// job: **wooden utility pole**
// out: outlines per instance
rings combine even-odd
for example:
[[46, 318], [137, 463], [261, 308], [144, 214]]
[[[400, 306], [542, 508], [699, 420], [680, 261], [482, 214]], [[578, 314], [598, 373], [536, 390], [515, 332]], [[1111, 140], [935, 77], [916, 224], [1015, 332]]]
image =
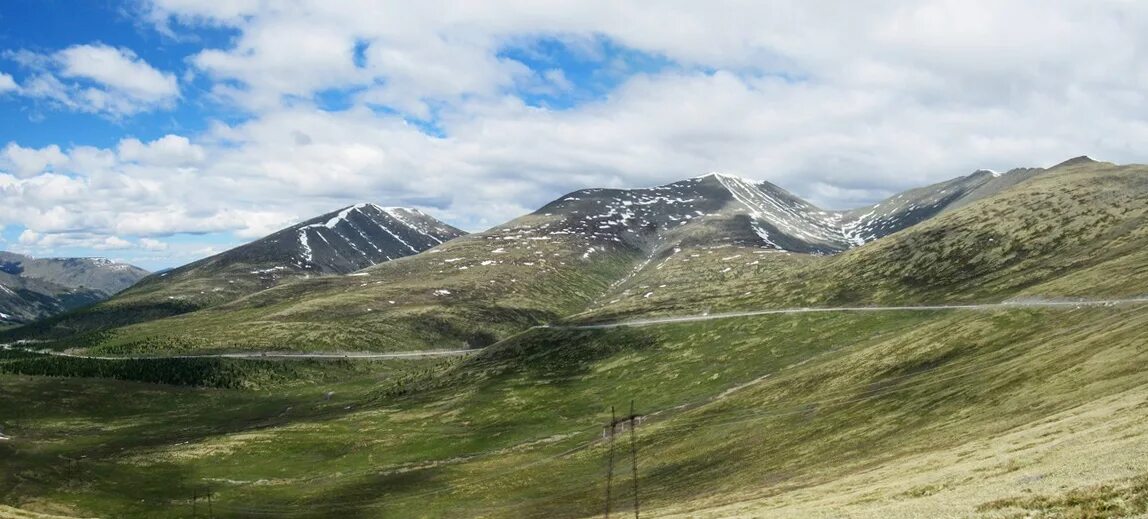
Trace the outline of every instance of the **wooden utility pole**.
[[631, 399], [630, 407], [629, 420], [631, 447], [632, 475], [632, 482], [634, 498], [634, 515], [635, 519], [639, 519], [639, 510], [640, 512], [639, 497], [638, 464], [637, 457], [636, 432], [636, 415], [634, 411], [634, 401]]
[[611, 419], [608, 431], [609, 450], [608, 459], [608, 467], [606, 483], [605, 516], [604, 514], [605, 519], [609, 519], [611, 504], [611, 491], [614, 463], [614, 440], [617, 423], [616, 419], [615, 408], [611, 405]]

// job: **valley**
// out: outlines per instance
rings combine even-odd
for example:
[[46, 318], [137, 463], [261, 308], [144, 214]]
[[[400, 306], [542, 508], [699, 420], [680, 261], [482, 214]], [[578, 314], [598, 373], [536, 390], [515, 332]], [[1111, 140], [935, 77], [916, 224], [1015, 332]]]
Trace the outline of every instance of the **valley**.
[[[0, 503], [21, 513], [71, 517], [500, 517], [577, 518], [603, 515], [610, 460], [614, 459], [609, 507], [618, 516], [633, 514], [635, 474], [642, 517], [1133, 517], [1148, 514], [1148, 431], [1139, 425], [1148, 419], [1148, 230], [1148, 168], [1074, 159], [1052, 168], [976, 173], [853, 211], [823, 211], [772, 185], [713, 174], [645, 190], [581, 190], [491, 230], [442, 240], [421, 252], [340, 273], [294, 273], [265, 286], [168, 311], [154, 307], [186, 286], [214, 286], [255, 270], [249, 256], [169, 282], [152, 279], [105, 303], [0, 333], [0, 342], [32, 341], [0, 351], [0, 460]], [[604, 433], [612, 412], [625, 417], [632, 401], [638, 418], [634, 432]], [[318, 228], [307, 222], [280, 232], [295, 244]], [[364, 205], [313, 220], [322, 225]]]

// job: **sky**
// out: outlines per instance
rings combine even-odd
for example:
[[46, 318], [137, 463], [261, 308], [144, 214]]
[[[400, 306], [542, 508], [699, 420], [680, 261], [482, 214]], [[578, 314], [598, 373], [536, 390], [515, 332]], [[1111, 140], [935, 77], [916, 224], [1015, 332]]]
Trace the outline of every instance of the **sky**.
[[463, 229], [477, 232], [531, 211], [564, 194], [581, 188], [654, 186], [714, 171], [773, 182], [828, 209], [857, 208], [903, 190], [989, 168], [1046, 167], [1080, 154], [1121, 164], [1148, 160], [1148, 2], [1110, 0], [796, 1], [482, 0], [398, 2], [367, 0], [86, 0], [6, 0], [0, 3], [0, 248], [40, 256], [104, 256], [154, 269], [180, 265], [262, 236], [299, 221], [358, 202], [415, 207]]

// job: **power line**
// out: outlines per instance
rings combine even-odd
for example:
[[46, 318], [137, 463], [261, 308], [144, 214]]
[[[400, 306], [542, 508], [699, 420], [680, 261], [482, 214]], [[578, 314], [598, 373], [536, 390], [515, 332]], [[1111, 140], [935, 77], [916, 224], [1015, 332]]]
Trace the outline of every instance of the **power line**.
[[614, 407], [611, 405], [611, 420], [608, 427], [609, 455], [608, 460], [608, 466], [606, 480], [605, 511], [604, 518], [609, 519], [611, 504], [611, 490], [614, 462], [614, 458], [615, 432], [617, 424]]
[[[836, 403], [840, 404], [855, 403], [880, 398], [895, 392], [933, 385], [965, 376], [973, 375], [994, 368], [998, 369], [1007, 367], [1007, 364], [999, 364], [948, 377], [911, 384], [907, 384], [873, 394], [851, 399], [843, 399], [839, 398], [803, 403], [802, 407], [815, 403]], [[772, 417], [779, 417], [797, 413], [804, 413], [805, 409], [795, 409], [791, 407], [790, 411], [784, 412], [769, 411], [734, 415], [732, 420], [720, 421], [708, 421], [702, 424], [683, 424], [667, 426], [672, 428], [683, 427], [693, 427], [729, 424]], [[490, 480], [507, 473], [527, 468], [531, 466], [552, 461], [565, 454], [588, 447], [592, 442], [588, 442], [565, 453], [506, 471], [501, 474], [495, 474], [483, 480]], [[441, 489], [420, 494], [403, 497], [403, 501], [441, 492], [448, 489]], [[366, 504], [378, 504], [378, 500], [372, 500]], [[1011, 362], [1032, 359], [1013, 359]], [[1126, 361], [1110, 361], [1114, 363]], [[664, 431], [669, 429], [659, 428]], [[617, 423], [613, 419], [611, 423]]]
[[632, 474], [632, 480], [634, 504], [634, 513], [635, 519], [639, 519], [639, 489], [638, 468], [637, 453], [636, 432], [637, 418], [634, 407], [634, 400], [631, 398], [629, 419], [630, 423], [631, 456]]

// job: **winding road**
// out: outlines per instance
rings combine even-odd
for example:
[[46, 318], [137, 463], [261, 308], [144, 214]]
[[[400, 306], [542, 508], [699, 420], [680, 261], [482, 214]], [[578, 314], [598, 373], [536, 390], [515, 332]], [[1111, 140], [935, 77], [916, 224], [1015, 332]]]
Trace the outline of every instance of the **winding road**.
[[[942, 305], [846, 307], [806, 307], [691, 315], [578, 325], [546, 325], [534, 326], [527, 330], [543, 329], [586, 330], [649, 326], [667, 324], [770, 315], [818, 313], [911, 311], [936, 311], [967, 310], [980, 311], [1025, 308], [1071, 308], [1148, 304], [1148, 296], [1138, 298], [1070, 301], [1013, 301], [997, 303]], [[408, 359], [467, 355], [479, 352], [482, 348], [456, 350], [426, 350], [382, 353], [362, 352], [339, 353], [325, 352], [306, 353], [256, 352], [158, 356], [98, 356], [80, 355], [48, 350], [37, 350], [16, 345], [14, 346], [38, 353], [64, 357], [103, 360], [186, 359], [207, 358], [254, 359], [282, 359], [293, 360], [316, 359]], [[3, 344], [0, 349], [10, 349], [15, 345]]]
[[798, 308], [770, 309], [766, 310], [705, 314], [632, 320], [607, 323], [579, 325], [552, 326], [548, 328], [567, 329], [604, 329], [624, 327], [635, 327], [675, 323], [769, 315], [815, 313], [910, 311], [984, 310], [993, 310], [1025, 308], [1090, 307], [1138, 304], [1148, 304], [1148, 296], [1139, 298], [1077, 301], [1020, 301], [980, 304], [897, 306]]

